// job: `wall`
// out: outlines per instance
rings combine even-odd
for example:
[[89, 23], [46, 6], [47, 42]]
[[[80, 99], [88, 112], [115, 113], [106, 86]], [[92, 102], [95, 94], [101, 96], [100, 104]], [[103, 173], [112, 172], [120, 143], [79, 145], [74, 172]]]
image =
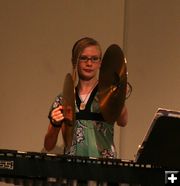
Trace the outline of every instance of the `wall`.
[[133, 91], [131, 97], [127, 101], [129, 113], [129, 121], [128, 126], [121, 131], [121, 157], [127, 159], [133, 159], [136, 154], [138, 147], [141, 143], [150, 125], [155, 113], [159, 107], [174, 110], [180, 110], [180, 103], [179, 99], [180, 91], [180, 66], [179, 62], [180, 56], [180, 39], [179, 35], [180, 31], [180, 0], [157, 0], [159, 1], [151, 0], [126, 0], [125, 21], [124, 50], [128, 61], [129, 81], [133, 87]]

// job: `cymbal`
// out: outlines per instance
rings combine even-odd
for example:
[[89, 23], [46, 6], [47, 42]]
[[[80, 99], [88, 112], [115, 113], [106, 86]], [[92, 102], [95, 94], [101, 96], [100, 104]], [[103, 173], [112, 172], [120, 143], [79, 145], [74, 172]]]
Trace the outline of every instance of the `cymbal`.
[[126, 97], [127, 79], [127, 73], [126, 60], [125, 60], [123, 52], [120, 47], [116, 44], [111, 44], [107, 49], [103, 57], [101, 66], [99, 74], [99, 83], [98, 96], [100, 105], [100, 109], [103, 116], [106, 121], [111, 122], [115, 122], [118, 118], [123, 108], [125, 101]]
[[65, 78], [64, 82], [63, 93], [63, 109], [64, 121], [62, 127], [62, 132], [64, 140], [66, 147], [70, 146], [72, 141], [73, 131], [73, 127], [75, 120], [75, 100], [74, 87], [74, 83], [72, 77], [73, 76], [69, 73], [68, 73]]

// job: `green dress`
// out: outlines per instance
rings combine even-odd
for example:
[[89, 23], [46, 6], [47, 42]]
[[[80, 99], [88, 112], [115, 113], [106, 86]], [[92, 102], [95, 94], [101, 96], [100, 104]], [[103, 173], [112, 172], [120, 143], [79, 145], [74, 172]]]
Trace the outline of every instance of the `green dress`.
[[[84, 110], [80, 110], [80, 103], [81, 101], [79, 97], [77, 89], [76, 90], [76, 100], [75, 107], [76, 119], [74, 129], [74, 133], [73, 137], [72, 146], [68, 149], [65, 148], [65, 154], [70, 155], [78, 156], [82, 156], [98, 158], [116, 158], [116, 154], [113, 137], [114, 137], [114, 123], [109, 123], [105, 122], [102, 115], [101, 115], [99, 106], [98, 102], [98, 98], [97, 94], [98, 84], [93, 90], [87, 102], [86, 107]], [[52, 106], [52, 108], [56, 108], [59, 104], [63, 104], [63, 99], [61, 95], [59, 95], [56, 99]]]

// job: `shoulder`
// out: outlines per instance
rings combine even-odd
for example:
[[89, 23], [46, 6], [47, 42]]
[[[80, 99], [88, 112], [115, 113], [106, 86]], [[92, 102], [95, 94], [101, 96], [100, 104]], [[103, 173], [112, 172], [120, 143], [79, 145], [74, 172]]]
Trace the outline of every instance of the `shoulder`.
[[63, 104], [63, 97], [61, 92], [60, 94], [56, 96], [52, 105], [52, 109], [57, 108], [55, 107], [59, 107], [58, 106]]

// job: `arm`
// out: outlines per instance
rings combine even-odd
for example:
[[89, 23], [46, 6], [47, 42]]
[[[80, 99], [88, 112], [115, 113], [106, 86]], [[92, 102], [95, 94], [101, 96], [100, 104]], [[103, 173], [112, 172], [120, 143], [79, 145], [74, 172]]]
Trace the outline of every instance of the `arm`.
[[50, 123], [48, 127], [48, 130], [45, 136], [44, 143], [44, 148], [48, 151], [52, 150], [55, 146], [57, 142], [58, 135], [60, 130], [60, 127], [58, 128], [53, 127], [51, 123]]
[[117, 120], [117, 125], [121, 126], [122, 127], [126, 126], [128, 121], [128, 113], [127, 108], [124, 104], [124, 106], [122, 110], [120, 115]]
[[57, 142], [59, 132], [61, 128], [62, 122], [62, 121], [64, 118], [64, 117], [61, 111], [62, 110], [62, 106], [59, 106], [53, 110], [52, 111], [50, 117], [50, 124], [49, 124], [47, 132], [45, 136], [44, 143], [44, 148], [48, 151], [52, 150], [55, 146]]

